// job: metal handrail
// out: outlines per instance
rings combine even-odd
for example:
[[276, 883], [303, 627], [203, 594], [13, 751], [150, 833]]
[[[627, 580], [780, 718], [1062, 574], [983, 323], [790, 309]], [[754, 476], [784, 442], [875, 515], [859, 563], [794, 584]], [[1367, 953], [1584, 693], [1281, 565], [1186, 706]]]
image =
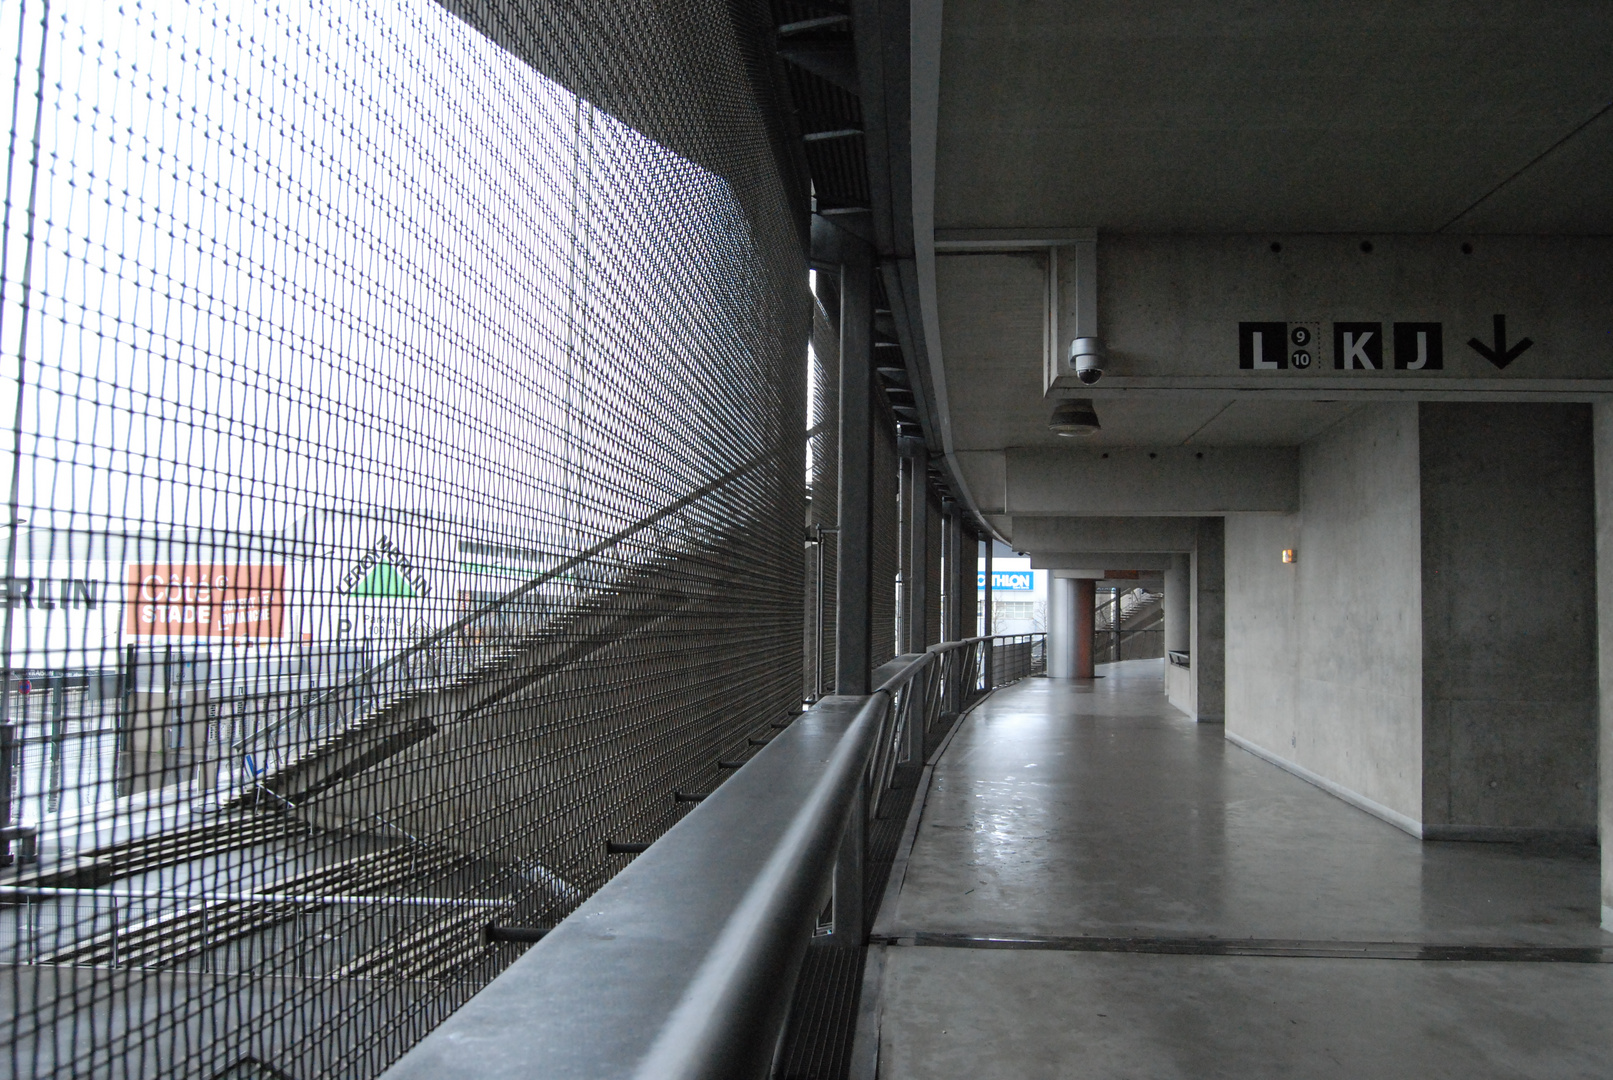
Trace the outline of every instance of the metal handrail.
[[[818, 914], [834, 889], [844, 886], [836, 866], [849, 836], [865, 838], [897, 761], [927, 754], [954, 714], [994, 687], [984, 686], [985, 651], [1014, 649], [1024, 657], [1023, 672], [996, 685], [1030, 674], [1046, 635], [995, 635], [944, 643], [893, 660], [877, 672], [878, 687], [868, 696], [828, 696], [799, 717], [656, 842], [394, 1065], [384, 1080], [527, 1077], [758, 1078], [768, 1075]], [[865, 942], [872, 913], [862, 913], [850, 937]]]

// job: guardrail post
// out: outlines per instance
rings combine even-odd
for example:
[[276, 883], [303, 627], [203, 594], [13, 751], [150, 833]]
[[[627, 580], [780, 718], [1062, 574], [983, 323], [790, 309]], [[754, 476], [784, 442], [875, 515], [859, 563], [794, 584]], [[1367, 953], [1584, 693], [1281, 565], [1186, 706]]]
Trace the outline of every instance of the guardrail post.
[[861, 946], [865, 944], [868, 927], [864, 898], [866, 841], [869, 813], [871, 807], [866, 777], [859, 784], [840, 843], [833, 874], [832, 931], [813, 940], [819, 946]]
[[901, 691], [905, 723], [906, 759], [920, 765], [924, 764], [926, 752], [926, 722], [924, 704], [925, 699], [923, 682], [926, 677], [926, 671], [917, 672]]
[[[0, 831], [0, 862], [0, 866], [10, 866], [14, 860], [11, 850], [11, 841], [9, 830], [12, 823], [12, 805], [14, 742], [14, 726], [8, 722], [0, 722]], [[9, 686], [4, 686], [0, 692], [9, 693]]]

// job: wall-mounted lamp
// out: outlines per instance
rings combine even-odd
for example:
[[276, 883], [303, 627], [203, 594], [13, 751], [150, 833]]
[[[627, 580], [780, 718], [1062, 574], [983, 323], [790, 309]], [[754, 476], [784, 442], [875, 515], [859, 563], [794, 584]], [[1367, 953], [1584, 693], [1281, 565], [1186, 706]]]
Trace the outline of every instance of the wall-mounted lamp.
[[1297, 558], [1295, 549], [1283, 549], [1281, 556], [1281, 561], [1285, 564], [1290, 564], [1295, 563]]
[[1049, 421], [1049, 429], [1060, 436], [1071, 437], [1089, 437], [1099, 432], [1101, 426], [1091, 399], [1072, 399], [1061, 402], [1054, 410]]

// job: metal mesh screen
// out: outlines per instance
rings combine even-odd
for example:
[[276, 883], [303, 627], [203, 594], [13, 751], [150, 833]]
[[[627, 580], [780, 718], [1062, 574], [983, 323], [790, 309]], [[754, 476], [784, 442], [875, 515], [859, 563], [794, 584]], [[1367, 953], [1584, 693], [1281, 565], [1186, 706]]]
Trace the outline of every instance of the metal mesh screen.
[[512, 960], [522, 945], [489, 942], [486, 927], [553, 924], [657, 837], [800, 705], [807, 292], [799, 229], [747, 46], [723, 2], [625, 3], [604, 9], [392, 0], [261, 6], [212, 0], [22, 0], [0, 12], [9, 133], [0, 275], [0, 411], [12, 424], [0, 732], [0, 996], [4, 1074], [17, 1077], [372, 1077]]
[[809, 378], [809, 415], [811, 435], [807, 441], [809, 494], [808, 529], [812, 542], [808, 554], [811, 561], [808, 610], [808, 661], [810, 686], [806, 698], [811, 699], [834, 692], [836, 677], [835, 637], [837, 602], [838, 507], [839, 451], [839, 303], [835, 274], [816, 273]]

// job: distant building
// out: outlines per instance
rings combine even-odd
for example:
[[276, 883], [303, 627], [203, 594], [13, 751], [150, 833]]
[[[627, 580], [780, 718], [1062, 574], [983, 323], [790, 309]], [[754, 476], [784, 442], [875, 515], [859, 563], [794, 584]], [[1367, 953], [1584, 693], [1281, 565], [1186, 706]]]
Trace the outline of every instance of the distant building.
[[[1029, 557], [994, 559], [992, 570], [993, 633], [1004, 634], [1046, 632], [1048, 570], [1032, 570]], [[985, 561], [981, 558], [977, 574], [977, 585], [980, 610], [984, 611], [985, 581]]]

